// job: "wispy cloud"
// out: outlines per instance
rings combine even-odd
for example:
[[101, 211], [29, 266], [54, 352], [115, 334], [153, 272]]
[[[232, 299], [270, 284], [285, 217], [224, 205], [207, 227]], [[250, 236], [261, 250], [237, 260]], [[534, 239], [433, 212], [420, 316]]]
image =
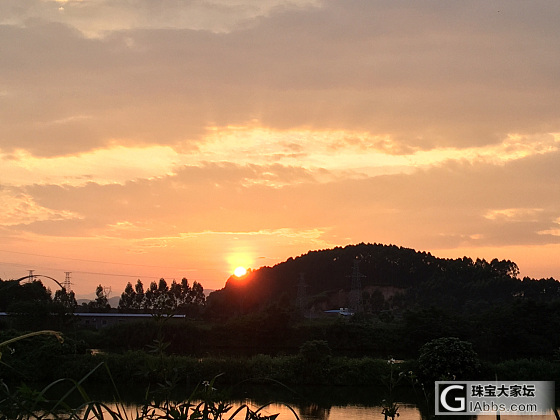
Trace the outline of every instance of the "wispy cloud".
[[24, 24], [31, 19], [46, 19], [50, 21], [67, 24], [89, 37], [102, 37], [111, 32], [129, 30], [140, 28], [161, 29], [181, 29], [202, 30], [214, 32], [227, 32], [244, 26], [254, 19], [267, 16], [278, 8], [286, 9], [316, 6], [320, 4], [320, 0], [293, 0], [289, 1], [271, 0], [265, 2], [252, 0], [227, 1], [211, 0], [180, 2], [169, 0], [161, 0], [156, 4], [147, 0], [114, 0], [110, 1], [86, 0], [6, 0], [3, 4], [0, 22], [15, 24]]
[[65, 210], [57, 210], [46, 207], [40, 206], [36, 203], [32, 196], [21, 191], [4, 188], [0, 188], [0, 197], [3, 204], [0, 208], [0, 218], [2, 222], [1, 226], [6, 227], [14, 227], [41, 222], [54, 221], [56, 222], [78, 220], [82, 218], [79, 214]]

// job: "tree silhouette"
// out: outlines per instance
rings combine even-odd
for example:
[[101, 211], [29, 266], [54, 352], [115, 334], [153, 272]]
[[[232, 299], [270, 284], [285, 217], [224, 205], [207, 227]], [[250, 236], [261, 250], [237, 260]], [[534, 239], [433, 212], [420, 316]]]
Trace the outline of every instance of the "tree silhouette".
[[119, 301], [119, 310], [126, 312], [131, 311], [160, 312], [175, 312], [186, 313], [191, 305], [200, 306], [205, 304], [205, 297], [203, 288], [201, 284], [195, 281], [191, 287], [187, 279], [183, 277], [179, 284], [174, 279], [170, 287], [164, 278], [160, 278], [159, 282], [151, 282], [149, 289], [144, 293], [143, 283], [139, 279], [134, 288], [130, 282], [126, 286]]
[[139, 278], [135, 286], [135, 297], [132, 308], [137, 309], [141, 309], [143, 306], [143, 302], [145, 298], [144, 289], [143, 284]]
[[65, 288], [56, 291], [52, 302], [62, 305], [66, 309], [72, 311], [77, 307], [77, 302], [75, 298], [75, 295], [73, 291], [67, 292]]
[[110, 310], [110, 306], [108, 302], [108, 298], [104, 290], [103, 285], [99, 284], [96, 289], [96, 300], [89, 302], [87, 306], [90, 310], [97, 311], [106, 312]]
[[136, 299], [136, 293], [131, 283], [128, 282], [123, 293], [121, 295], [119, 302], [118, 309], [135, 309]]

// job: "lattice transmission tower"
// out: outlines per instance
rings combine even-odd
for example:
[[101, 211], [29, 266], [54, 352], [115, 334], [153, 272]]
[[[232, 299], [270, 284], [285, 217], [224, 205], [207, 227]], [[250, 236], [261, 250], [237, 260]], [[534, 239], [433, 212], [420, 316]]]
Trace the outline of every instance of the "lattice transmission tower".
[[63, 283], [63, 287], [68, 294], [71, 290], [71, 284], [72, 286], [71, 279], [71, 272], [65, 272], [65, 279]]
[[307, 302], [307, 295], [306, 291], [307, 285], [305, 281], [304, 274], [300, 273], [299, 277], [297, 293], [296, 304], [298, 309], [305, 315]]
[[362, 290], [361, 279], [367, 277], [359, 272], [359, 261], [355, 259], [354, 263], [351, 278], [351, 288], [348, 299], [349, 303], [349, 310], [354, 313], [361, 311], [363, 307], [362, 302]]

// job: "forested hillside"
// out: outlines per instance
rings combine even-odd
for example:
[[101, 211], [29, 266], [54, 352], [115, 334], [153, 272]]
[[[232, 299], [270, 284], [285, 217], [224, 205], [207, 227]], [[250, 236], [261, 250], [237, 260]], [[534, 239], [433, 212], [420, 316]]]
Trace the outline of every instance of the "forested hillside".
[[[170, 323], [163, 332], [171, 344], [170, 352], [204, 354], [209, 353], [258, 354], [294, 353], [307, 340], [326, 340], [336, 354], [415, 357], [420, 346], [434, 338], [455, 337], [471, 342], [481, 357], [494, 360], [530, 357], [560, 360], [560, 283], [553, 279], [519, 279], [517, 265], [511, 261], [438, 258], [428, 253], [391, 245], [359, 244], [329, 250], [313, 251], [271, 267], [264, 267], [240, 277], [230, 277], [223, 289], [211, 293], [207, 300], [192, 301], [189, 293], [177, 296], [188, 301], [175, 305], [169, 294], [178, 289], [177, 285], [167, 288], [164, 281], [150, 287], [154, 294], [158, 291], [157, 305], [139, 306], [131, 311], [147, 311], [156, 315], [187, 313], [186, 321], [179, 324]], [[23, 331], [42, 329], [76, 331], [79, 320], [71, 315], [75, 308], [60, 290], [53, 296], [39, 281], [23, 284], [16, 281], [0, 281], [0, 311], [9, 312], [0, 322]], [[122, 351], [129, 348], [141, 349], [151, 344], [161, 331], [153, 325], [136, 325], [132, 323], [104, 329], [86, 339], [91, 347]], [[357, 268], [360, 274], [360, 303], [353, 316], [342, 317], [324, 311], [347, 306], [350, 300], [353, 271]], [[96, 312], [107, 305], [99, 285], [99, 297], [86, 306]], [[128, 297], [141, 296], [130, 284], [121, 297], [123, 304]], [[183, 290], [194, 291], [184, 280]]]
[[306, 309], [341, 305], [348, 301], [348, 294], [352, 287], [352, 272], [357, 262], [360, 275], [362, 312], [379, 312], [383, 310], [400, 310], [432, 306], [460, 311], [469, 310], [492, 303], [506, 302], [522, 298], [548, 300], [560, 298], [560, 283], [553, 279], [518, 279], [519, 269], [513, 261], [494, 259], [490, 261], [465, 257], [457, 259], [438, 258], [428, 253], [393, 245], [363, 244], [313, 251], [271, 267], [264, 267], [250, 272], [242, 278], [230, 277], [224, 288], [210, 295], [209, 306], [219, 307], [222, 313], [251, 312], [273, 304], [294, 305], [304, 297]]

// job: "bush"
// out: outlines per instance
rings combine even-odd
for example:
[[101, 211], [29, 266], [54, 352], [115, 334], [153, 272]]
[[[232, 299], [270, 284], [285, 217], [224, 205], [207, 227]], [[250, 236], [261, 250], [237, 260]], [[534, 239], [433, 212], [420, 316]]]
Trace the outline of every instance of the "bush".
[[472, 344], [454, 337], [445, 337], [432, 340], [421, 347], [418, 361], [419, 369], [419, 379], [426, 385], [432, 385], [434, 381], [443, 380], [464, 380], [473, 379], [473, 376], [477, 374], [480, 368], [480, 362], [478, 356], [472, 347]]
[[329, 359], [331, 355], [331, 350], [327, 342], [323, 340], [312, 340], [304, 343], [300, 348], [299, 353], [302, 358], [307, 362], [313, 364], [322, 363]]
[[552, 361], [539, 359], [532, 360], [528, 359], [519, 359], [500, 362], [485, 367], [488, 373], [487, 376], [491, 379], [496, 377], [501, 380], [510, 380], [512, 381], [525, 380], [560, 381], [560, 364]]

